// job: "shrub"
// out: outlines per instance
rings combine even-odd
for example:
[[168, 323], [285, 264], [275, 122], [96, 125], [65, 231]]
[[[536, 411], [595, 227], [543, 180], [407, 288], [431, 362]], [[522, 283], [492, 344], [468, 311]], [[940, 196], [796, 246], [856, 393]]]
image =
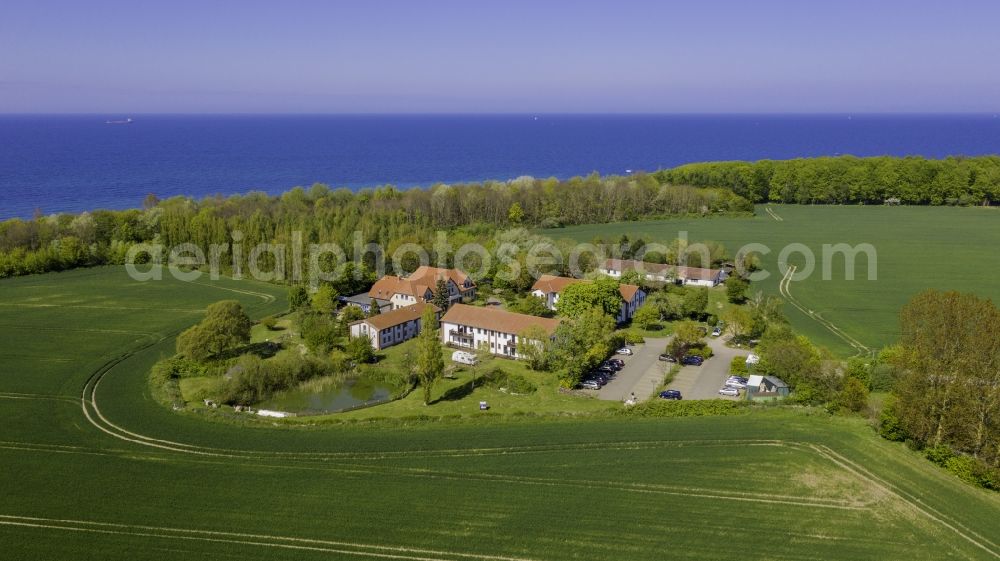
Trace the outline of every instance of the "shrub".
[[746, 362], [746, 357], [740, 356], [735, 356], [731, 361], [729, 370], [731, 374], [738, 375], [744, 375], [748, 373], [748, 368]]
[[701, 345], [692, 347], [688, 349], [687, 354], [692, 355], [698, 355], [705, 359], [711, 358], [714, 354], [710, 346], [706, 344]]
[[277, 319], [273, 316], [267, 316], [260, 321], [260, 324], [268, 330], [272, 331], [276, 329]]
[[953, 452], [947, 445], [938, 445], [925, 449], [925, 455], [931, 462], [943, 467], [947, 467], [948, 462], [955, 456]]
[[848, 377], [845, 381], [842, 389], [839, 393], [836, 400], [838, 405], [843, 408], [853, 412], [859, 412], [867, 406], [869, 395], [868, 388], [860, 378]]
[[482, 379], [484, 384], [488, 386], [499, 390], [503, 390], [513, 394], [529, 394], [537, 391], [537, 387], [532, 382], [522, 375], [509, 373], [499, 368], [494, 368], [483, 375]]
[[880, 436], [888, 440], [900, 442], [907, 440], [907, 434], [895, 409], [896, 402], [894, 397], [891, 396], [885, 400], [879, 416], [877, 429]]
[[621, 335], [623, 342], [630, 345], [641, 344], [645, 342], [643, 335], [634, 330], [630, 329], [626, 329], [619, 332]]

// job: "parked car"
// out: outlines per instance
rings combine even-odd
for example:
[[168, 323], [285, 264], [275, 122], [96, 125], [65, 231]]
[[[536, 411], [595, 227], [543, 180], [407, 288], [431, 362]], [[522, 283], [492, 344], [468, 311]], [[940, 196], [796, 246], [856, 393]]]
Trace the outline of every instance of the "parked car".
[[711, 334], [713, 337], [717, 337], [721, 336], [723, 330], [719, 327], [715, 327], [712, 332]]
[[658, 360], [665, 362], [674, 363], [676, 363], [676, 359], [672, 356], [668, 354], [660, 354], [658, 358]]
[[614, 362], [609, 360], [601, 364], [601, 368], [607, 368], [617, 372], [623, 368], [623, 364], [618, 362]]
[[616, 373], [613, 369], [608, 368], [604, 367], [598, 367], [594, 372], [602, 374], [608, 378], [614, 378]]
[[692, 365], [699, 366], [703, 364], [704, 360], [702, 357], [695, 355], [689, 355], [682, 358], [681, 362], [685, 365]]
[[616, 353], [617, 354], [621, 355], [630, 356], [634, 353], [633, 352], [632, 350], [626, 347], [624, 347], [617, 350]]
[[681, 400], [682, 398], [681, 392], [677, 390], [666, 390], [659, 393], [659, 397], [662, 399]]
[[606, 361], [607, 362], [616, 365], [620, 369], [624, 367], [624, 361], [620, 359], [615, 358], [611, 358]]
[[583, 389], [598, 390], [602, 387], [597, 381], [593, 380], [584, 380], [580, 382], [579, 387]]
[[717, 392], [721, 395], [727, 396], [738, 397], [740, 393], [739, 389], [727, 386], [722, 388]]
[[602, 386], [608, 383], [610, 377], [603, 373], [595, 371], [591, 371], [587, 376], [587, 379], [593, 379], [599, 382]]
[[463, 351], [455, 351], [452, 355], [452, 360], [459, 363], [463, 364], [472, 365], [476, 365], [478, 361], [475, 355], [471, 353]]

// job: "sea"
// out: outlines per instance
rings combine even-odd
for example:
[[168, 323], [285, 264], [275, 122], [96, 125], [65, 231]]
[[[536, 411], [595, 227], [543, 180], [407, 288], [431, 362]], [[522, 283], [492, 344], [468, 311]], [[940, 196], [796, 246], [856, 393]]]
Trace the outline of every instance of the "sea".
[[[564, 178], [592, 173], [613, 174], [655, 170], [697, 161], [779, 159], [849, 154], [940, 157], [1000, 153], [1000, 118], [996, 115], [488, 115], [0, 115], [0, 219], [66, 212], [139, 207], [149, 193], [158, 197], [227, 195], [257, 190], [274, 194], [316, 182], [353, 189], [389, 184], [404, 187], [489, 180], [505, 180], [525, 175]], [[108, 123], [132, 118], [130, 124]]]

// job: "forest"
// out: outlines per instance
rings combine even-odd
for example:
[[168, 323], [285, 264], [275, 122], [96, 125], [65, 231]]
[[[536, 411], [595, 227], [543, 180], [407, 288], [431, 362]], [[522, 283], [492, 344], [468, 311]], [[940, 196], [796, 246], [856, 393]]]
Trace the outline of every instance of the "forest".
[[867, 157], [842, 156], [807, 158], [777, 161], [773, 160], [694, 163], [659, 171], [653, 174], [661, 183], [668, 184], [726, 188], [755, 203], [840, 204], [977, 205], [1000, 204], [1000, 156], [954, 157], [936, 160], [919, 157]]

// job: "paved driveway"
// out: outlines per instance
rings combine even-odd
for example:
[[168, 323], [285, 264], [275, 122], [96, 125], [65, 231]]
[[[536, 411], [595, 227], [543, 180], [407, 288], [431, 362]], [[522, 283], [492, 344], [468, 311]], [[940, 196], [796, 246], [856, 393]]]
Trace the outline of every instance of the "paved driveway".
[[722, 396], [717, 393], [729, 375], [729, 367], [733, 357], [738, 356], [745, 356], [749, 353], [743, 349], [734, 349], [725, 346], [721, 337], [715, 338], [709, 336], [707, 340], [714, 353], [713, 357], [705, 361], [702, 366], [683, 366], [668, 388], [680, 390], [684, 400], [695, 399], [738, 399], [738, 398]]
[[644, 400], [652, 396], [662, 381], [668, 365], [658, 361], [658, 355], [662, 353], [669, 339], [665, 338], [647, 338], [643, 344], [631, 346], [634, 354], [630, 357], [617, 356], [625, 361], [625, 366], [612, 380], [597, 393], [599, 399], [607, 400], [622, 401], [626, 399], [634, 392], [638, 400]]

